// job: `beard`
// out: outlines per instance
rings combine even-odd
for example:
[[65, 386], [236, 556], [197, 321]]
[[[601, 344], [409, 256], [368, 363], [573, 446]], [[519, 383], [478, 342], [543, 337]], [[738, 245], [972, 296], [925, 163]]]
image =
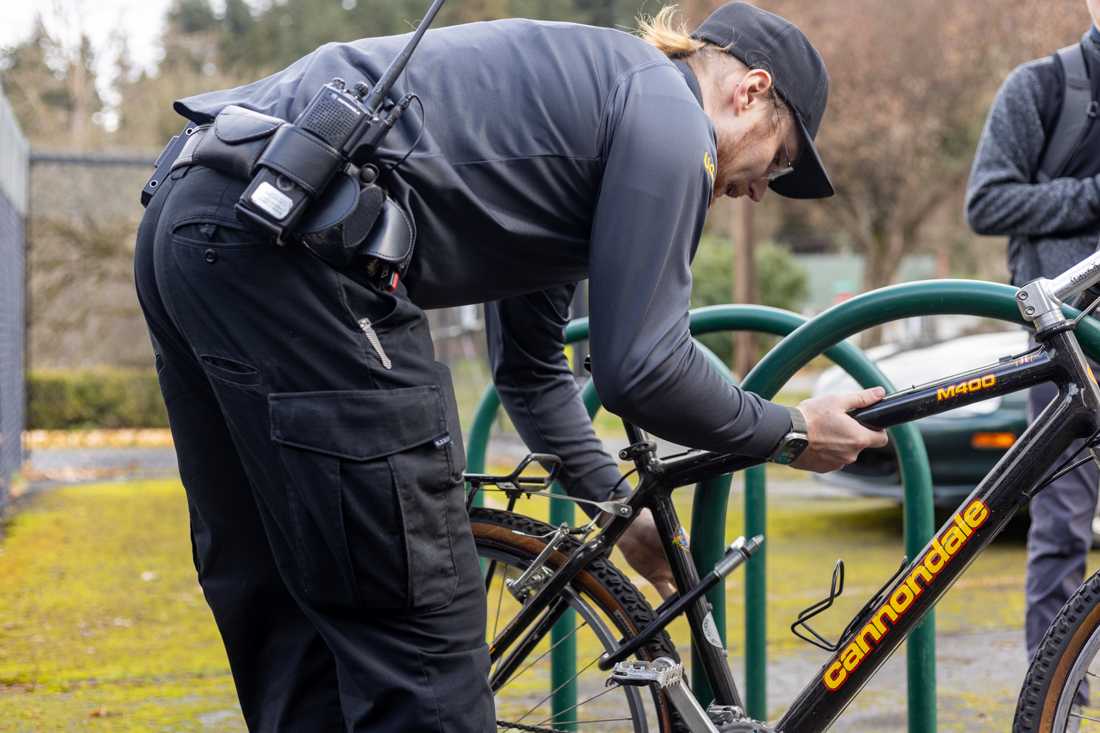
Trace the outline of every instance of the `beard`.
[[772, 132], [765, 123], [758, 123], [746, 129], [732, 132], [726, 129], [716, 131], [717, 174], [715, 178], [714, 196], [712, 202], [721, 196], [725, 196], [731, 185], [737, 183], [747, 189], [750, 179], [752, 152], [754, 145], [767, 139]]

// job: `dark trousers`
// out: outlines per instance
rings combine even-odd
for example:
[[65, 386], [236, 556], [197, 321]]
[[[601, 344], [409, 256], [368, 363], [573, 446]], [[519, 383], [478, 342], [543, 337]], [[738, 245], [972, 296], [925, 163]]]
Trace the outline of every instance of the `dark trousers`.
[[[1033, 657], [1040, 642], [1057, 613], [1084, 579], [1087, 553], [1091, 545], [1092, 536], [1091, 525], [1097, 503], [1099, 473], [1095, 462], [1091, 461], [1062, 477], [1040, 492], [1029, 503], [1030, 520], [1026, 585], [1026, 640], [1029, 658]], [[1032, 420], [1057, 395], [1054, 384], [1044, 383], [1029, 390], [1029, 410]], [[1082, 441], [1075, 441], [1068, 450], [1051, 462], [1051, 469], [1062, 464], [1070, 455], [1081, 447]]]
[[232, 208], [245, 185], [203, 167], [176, 172], [150, 204], [139, 230], [135, 259], [138, 295], [149, 326], [188, 503], [195, 567], [223, 640], [246, 721], [251, 731], [308, 731], [481, 732], [494, 730], [485, 630], [485, 597], [463, 500], [461, 435], [449, 372], [436, 361], [424, 313], [399, 292], [387, 293], [354, 274], [337, 272], [299, 246], [280, 247], [238, 223]]

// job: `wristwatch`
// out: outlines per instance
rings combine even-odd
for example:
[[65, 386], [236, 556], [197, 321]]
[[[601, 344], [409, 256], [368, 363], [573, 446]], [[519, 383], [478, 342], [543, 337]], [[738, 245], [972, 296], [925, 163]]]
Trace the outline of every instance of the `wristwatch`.
[[779, 442], [769, 459], [772, 462], [783, 465], [788, 465], [794, 462], [809, 445], [807, 424], [803, 415], [798, 408], [788, 407], [792, 423], [792, 429]]

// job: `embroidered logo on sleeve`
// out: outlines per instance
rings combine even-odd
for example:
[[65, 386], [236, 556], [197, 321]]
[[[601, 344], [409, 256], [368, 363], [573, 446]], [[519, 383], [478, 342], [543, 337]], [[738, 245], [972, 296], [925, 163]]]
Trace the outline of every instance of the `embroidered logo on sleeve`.
[[703, 165], [711, 180], [712, 184], [714, 183], [716, 175], [716, 169], [714, 161], [709, 151], [706, 151], [704, 155]]

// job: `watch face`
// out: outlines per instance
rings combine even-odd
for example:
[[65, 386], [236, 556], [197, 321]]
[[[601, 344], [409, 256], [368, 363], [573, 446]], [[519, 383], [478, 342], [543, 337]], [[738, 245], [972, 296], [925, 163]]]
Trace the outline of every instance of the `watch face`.
[[781, 447], [774, 458], [774, 462], [783, 465], [789, 465], [798, 458], [808, 445], [808, 438], [795, 434], [789, 434], [785, 437]]
[[808, 445], [808, 439], [803, 437], [794, 437], [788, 443], [788, 450], [793, 452], [795, 458], [803, 452]]

